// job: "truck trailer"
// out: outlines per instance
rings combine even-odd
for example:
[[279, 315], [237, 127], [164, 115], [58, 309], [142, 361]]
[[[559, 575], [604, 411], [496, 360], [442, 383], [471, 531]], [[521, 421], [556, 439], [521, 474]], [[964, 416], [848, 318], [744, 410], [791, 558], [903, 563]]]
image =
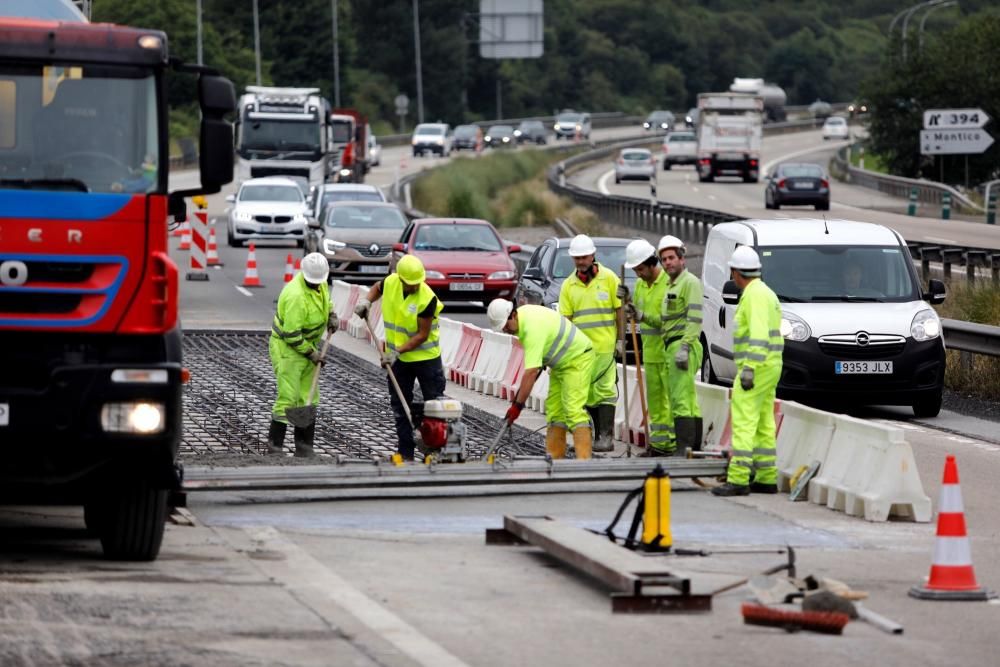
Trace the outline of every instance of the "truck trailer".
[[756, 182], [759, 177], [763, 117], [763, 101], [760, 96], [727, 92], [699, 94], [697, 130], [698, 144], [698, 172], [700, 182], [711, 182], [718, 176], [739, 176], [746, 182]]

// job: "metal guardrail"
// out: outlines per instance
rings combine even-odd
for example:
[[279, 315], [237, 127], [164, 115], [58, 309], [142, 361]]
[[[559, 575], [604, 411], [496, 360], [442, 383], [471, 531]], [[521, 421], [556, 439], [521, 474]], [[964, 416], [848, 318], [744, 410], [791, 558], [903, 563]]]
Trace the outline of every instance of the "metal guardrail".
[[987, 356], [1000, 357], [1000, 327], [950, 319], [941, 319], [945, 342], [948, 348]]
[[838, 150], [833, 159], [837, 171], [842, 175], [845, 182], [864, 187], [904, 199], [908, 198], [916, 188], [918, 202], [940, 206], [944, 193], [950, 193], [952, 197], [952, 206], [974, 214], [985, 214], [985, 209], [969, 199], [953, 187], [945, 184], [923, 179], [916, 179], [884, 174], [853, 166], [849, 161], [846, 154], [849, 146]]

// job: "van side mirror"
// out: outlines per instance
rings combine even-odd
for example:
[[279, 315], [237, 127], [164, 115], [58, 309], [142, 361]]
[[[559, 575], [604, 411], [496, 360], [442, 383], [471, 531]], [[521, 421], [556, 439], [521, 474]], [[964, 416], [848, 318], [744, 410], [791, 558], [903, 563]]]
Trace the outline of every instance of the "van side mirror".
[[931, 279], [928, 286], [928, 291], [923, 294], [923, 299], [933, 305], [939, 304], [944, 302], [946, 298], [946, 289], [945, 285], [941, 280]]
[[739, 289], [734, 281], [730, 280], [724, 284], [722, 292], [723, 301], [728, 305], [737, 305], [742, 291]]
[[521, 246], [517, 244], [510, 244], [507, 248], [508, 254], [516, 254], [521, 252], [522, 250]]
[[321, 222], [316, 217], [309, 215], [306, 216], [308, 226], [312, 228], [319, 229], [322, 227]]
[[407, 244], [399, 242], [392, 245], [392, 250], [396, 252], [405, 253], [407, 252]]

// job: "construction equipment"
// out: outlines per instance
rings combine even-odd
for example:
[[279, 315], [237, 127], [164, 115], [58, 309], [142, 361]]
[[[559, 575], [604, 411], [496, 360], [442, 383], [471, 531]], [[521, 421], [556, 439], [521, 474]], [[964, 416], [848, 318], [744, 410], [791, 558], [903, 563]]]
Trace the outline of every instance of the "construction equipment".
[[333, 333], [328, 331], [325, 336], [323, 345], [320, 353], [321, 361], [315, 364], [311, 386], [305, 405], [300, 407], [291, 407], [286, 409], [285, 415], [288, 420], [294, 427], [301, 428], [306, 428], [310, 426], [315, 422], [316, 416], [316, 407], [313, 403], [318, 385], [319, 374], [327, 353]]
[[[670, 528], [670, 506], [671, 492], [670, 475], [659, 463], [648, 475], [641, 486], [629, 492], [611, 522], [603, 532], [612, 542], [617, 544], [618, 539], [614, 532], [614, 528], [633, 499], [637, 498], [637, 506], [627, 535], [622, 542], [626, 549], [656, 552], [670, 551], [672, 544], [672, 536]], [[636, 541], [640, 522], [642, 526], [640, 541]]]
[[483, 456], [483, 460], [492, 463], [494, 460], [496, 452], [504, 436], [510, 433], [511, 427], [511, 422], [504, 420], [503, 425], [490, 445]]
[[[628, 419], [630, 415], [628, 393], [627, 359], [623, 358], [622, 362], [625, 377], [622, 384], [623, 390], [623, 403], [625, 419], [624, 432], [624, 440], [626, 444], [626, 455], [629, 459], [632, 455], [632, 445]], [[622, 333], [622, 348], [625, 349], [625, 338], [628, 319], [625, 315], [625, 303], [622, 307], [623, 321], [621, 329]], [[623, 285], [625, 284], [625, 265], [620, 266], [620, 278]], [[635, 351], [638, 356], [638, 349], [636, 346]]]
[[846, 614], [834, 612], [789, 611], [758, 605], [745, 603], [741, 606], [741, 611], [745, 624], [776, 627], [782, 628], [788, 632], [797, 632], [801, 630], [808, 630], [820, 633], [840, 635], [850, 619]]

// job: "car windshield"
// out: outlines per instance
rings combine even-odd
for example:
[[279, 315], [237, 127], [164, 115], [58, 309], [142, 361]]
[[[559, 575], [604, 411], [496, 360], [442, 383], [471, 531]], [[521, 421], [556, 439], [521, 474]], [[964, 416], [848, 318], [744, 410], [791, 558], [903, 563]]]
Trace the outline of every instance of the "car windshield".
[[346, 191], [329, 191], [324, 194], [322, 200], [323, 203], [346, 201], [364, 201], [381, 202], [385, 200], [376, 192], [364, 190], [348, 190]]
[[[625, 261], [625, 245], [606, 246], [597, 244], [596, 261], [604, 268], [620, 276], [620, 269]], [[575, 271], [575, 265], [572, 258], [568, 252], [568, 247], [562, 247], [557, 252], [552, 271], [553, 279], [564, 279]], [[634, 271], [626, 270], [626, 283], [633, 286], [637, 279]]]
[[684, 133], [686, 134], [674, 134], [669, 137], [669, 143], [682, 142], [695, 142], [696, 138], [694, 134]]
[[270, 202], [302, 202], [303, 196], [299, 188], [294, 185], [262, 185], [245, 185], [240, 191], [239, 200], [247, 202], [265, 201]]
[[414, 134], [421, 135], [431, 135], [440, 136], [446, 133], [445, 127], [440, 125], [433, 125], [423, 124], [416, 127]]
[[509, 126], [493, 126], [489, 129], [488, 134], [496, 136], [500, 136], [509, 135], [513, 133], [513, 128]]
[[543, 124], [539, 121], [525, 121], [520, 124], [519, 129], [523, 131], [532, 130], [537, 130], [544, 129]]
[[472, 125], [463, 125], [457, 127], [454, 132], [454, 136], [460, 138], [471, 138], [475, 136], [477, 132], [477, 127]]
[[832, 126], [837, 125], [835, 126], [845, 125], [846, 121], [842, 118], [830, 118], [826, 120], [826, 124]]
[[330, 206], [325, 209], [324, 219], [326, 227], [343, 228], [398, 229], [403, 230], [407, 223], [401, 211], [394, 207], [342, 206]]
[[504, 249], [491, 227], [483, 224], [457, 224], [427, 224], [419, 225], [413, 244], [413, 250], [466, 251], [481, 251], [496, 252]]
[[650, 113], [647, 120], [654, 121], [667, 120], [673, 115], [666, 112], [660, 111], [655, 111]]
[[906, 249], [895, 246], [796, 246], [759, 248], [762, 264], [762, 278], [783, 302], [827, 302], [834, 301], [853, 302], [907, 302], [919, 299], [919, 293], [909, 267], [910, 257]]
[[819, 166], [813, 165], [788, 165], [779, 167], [779, 177], [800, 177], [823, 178], [823, 171]]
[[581, 121], [581, 115], [574, 113], [568, 113], [564, 114], [560, 114], [556, 119], [556, 123], [575, 123]]
[[330, 124], [332, 140], [338, 144], [349, 143], [352, 139], [352, 122], [347, 120], [332, 119]]

